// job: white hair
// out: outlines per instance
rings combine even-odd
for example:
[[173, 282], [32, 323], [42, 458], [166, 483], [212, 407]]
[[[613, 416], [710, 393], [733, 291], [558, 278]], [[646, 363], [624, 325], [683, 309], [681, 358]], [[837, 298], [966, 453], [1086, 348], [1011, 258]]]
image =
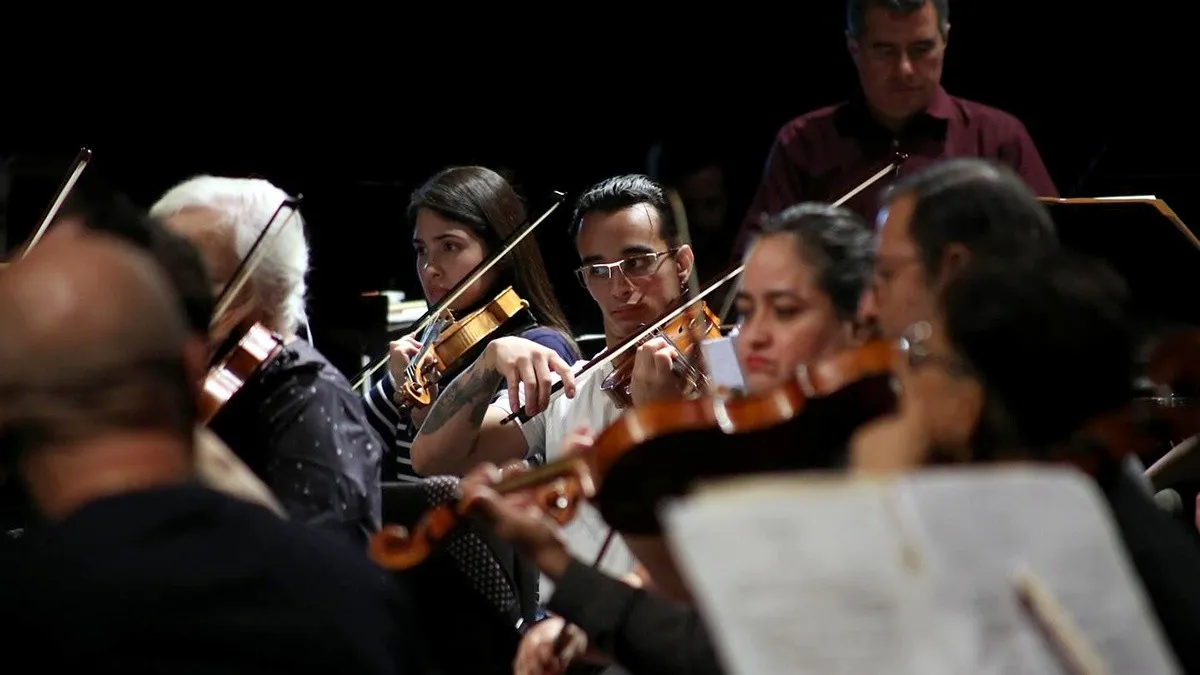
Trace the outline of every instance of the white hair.
[[[189, 208], [206, 208], [222, 214], [218, 226], [226, 227], [232, 237], [233, 248], [239, 260], [244, 259], [253, 243], [289, 194], [264, 179], [236, 178], [203, 175], [192, 178], [173, 187], [154, 204], [150, 211], [151, 216], [163, 219]], [[264, 241], [262, 258], [247, 283], [261, 304], [269, 327], [277, 331], [293, 333], [306, 321], [305, 300], [309, 253], [302, 216], [297, 212], [277, 234]], [[273, 230], [283, 225], [292, 209], [283, 208], [276, 219]]]

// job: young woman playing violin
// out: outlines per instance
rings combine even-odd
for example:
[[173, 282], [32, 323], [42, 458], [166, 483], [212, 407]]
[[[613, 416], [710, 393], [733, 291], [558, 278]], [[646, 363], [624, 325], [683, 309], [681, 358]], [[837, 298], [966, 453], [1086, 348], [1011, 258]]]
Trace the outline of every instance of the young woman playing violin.
[[[818, 204], [802, 204], [765, 221], [763, 229], [748, 251], [736, 303], [741, 315], [737, 352], [750, 395], [764, 393], [795, 377], [798, 365], [819, 361], [851, 346], [857, 303], [872, 270], [873, 239], [866, 224], [850, 211]], [[558, 585], [547, 609], [584, 629], [567, 633], [577, 640], [602, 635], [606, 642], [589, 646], [614, 658], [631, 673], [719, 673], [716, 659], [698, 616], [688, 605], [689, 597], [658, 537], [625, 537], [626, 543], [649, 572], [657, 591], [677, 602], [667, 602], [599, 574], [569, 552], [552, 534], [554, 525], [513, 507], [522, 497], [502, 499], [484, 485], [492, 479], [486, 466], [463, 480], [464, 497], [483, 499], [484, 510], [499, 523], [500, 529]], [[568, 663], [555, 655], [555, 644], [564, 619], [554, 618], [535, 625], [522, 640], [514, 673], [562, 673]], [[603, 596], [605, 605], [617, 597], [630, 611], [602, 615], [592, 610]], [[587, 435], [573, 436], [570, 452], [585, 449], [590, 442]], [[577, 643], [565, 653], [582, 653]]]
[[[446, 169], [433, 176], [413, 193], [406, 214], [412, 228], [418, 275], [426, 301], [435, 304], [469, 274], [512, 233], [526, 222], [526, 211], [518, 195], [503, 177], [488, 168], [469, 166]], [[457, 320], [490, 303], [507, 287], [529, 306], [502, 323], [497, 330], [481, 340], [454, 363], [444, 364], [439, 381], [429, 389], [434, 399], [467, 367], [492, 339], [512, 334], [547, 348], [569, 363], [579, 356], [562, 310], [552, 291], [535, 238], [530, 235], [504, 261], [465, 291], [450, 308]], [[408, 335], [392, 343], [387, 375], [371, 389], [364, 400], [373, 426], [391, 451], [385, 454], [384, 481], [418, 481], [409, 455], [412, 440], [430, 408], [396, 395], [408, 374], [410, 361], [421, 350], [420, 336]]]
[[[440, 372], [439, 382], [423, 388], [431, 404], [494, 338], [516, 334], [571, 362], [579, 357], [562, 311], [550, 288], [534, 234], [529, 236], [494, 268], [465, 290], [449, 308], [458, 326], [447, 326], [431, 339], [425, 354], [443, 358], [463, 346], [456, 338], [448, 338], [454, 349], [440, 349], [446, 336], [483, 335], [474, 346], [445, 363], [422, 357], [432, 368], [414, 372], [412, 360], [421, 352], [420, 335], [408, 335], [392, 344], [387, 375], [370, 389], [364, 401], [370, 423], [385, 442], [383, 501], [385, 522], [412, 525], [431, 504], [456, 497], [456, 479], [442, 474], [423, 478], [413, 471], [409, 448], [430, 407], [407, 395], [418, 374]], [[522, 628], [536, 618], [538, 573], [504, 542], [495, 540], [482, 528], [466, 527], [448, 555], [405, 574], [425, 618], [443, 628], [430, 632], [431, 650], [446, 673], [507, 673]], [[488, 168], [469, 166], [442, 170], [414, 191], [407, 209], [419, 278], [426, 301], [432, 306], [441, 300], [527, 222], [527, 214], [520, 198], [504, 178]], [[477, 311], [491, 324], [479, 331], [470, 317]], [[503, 290], [512, 302], [493, 303]]]

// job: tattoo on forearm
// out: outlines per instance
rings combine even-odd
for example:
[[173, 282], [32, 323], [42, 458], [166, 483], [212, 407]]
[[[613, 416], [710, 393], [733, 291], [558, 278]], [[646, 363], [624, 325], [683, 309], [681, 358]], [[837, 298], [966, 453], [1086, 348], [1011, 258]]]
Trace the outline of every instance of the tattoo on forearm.
[[434, 433], [443, 426], [463, 408], [471, 405], [470, 418], [476, 427], [480, 424], [485, 414], [490, 401], [503, 379], [495, 370], [472, 367], [453, 381], [448, 388], [443, 391], [429, 411], [421, 428], [422, 433]]

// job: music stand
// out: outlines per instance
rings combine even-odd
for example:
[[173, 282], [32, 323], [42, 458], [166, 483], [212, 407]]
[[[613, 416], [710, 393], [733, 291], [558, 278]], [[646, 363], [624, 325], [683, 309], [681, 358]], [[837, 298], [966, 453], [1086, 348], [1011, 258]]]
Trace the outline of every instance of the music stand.
[[1087, 198], [1039, 198], [1048, 208], [1056, 224], [1060, 240], [1065, 247], [1104, 260], [1126, 279], [1132, 296], [1133, 309], [1138, 319], [1160, 325], [1164, 323], [1200, 326], [1200, 303], [1188, 301], [1192, 288], [1200, 277], [1200, 240], [1165, 202], [1152, 195]]

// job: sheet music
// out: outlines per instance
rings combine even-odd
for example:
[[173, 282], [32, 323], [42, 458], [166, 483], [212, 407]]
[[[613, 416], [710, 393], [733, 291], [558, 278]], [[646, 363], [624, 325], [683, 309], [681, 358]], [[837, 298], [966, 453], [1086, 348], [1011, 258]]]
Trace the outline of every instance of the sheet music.
[[821, 517], [798, 517], [792, 508], [814, 506], [797, 504], [792, 486], [725, 499], [701, 500], [679, 507], [666, 507], [673, 538], [687, 543], [676, 552], [731, 673], [766, 675], [789, 673], [854, 674], [879, 672], [939, 675], [952, 672], [927, 638], [930, 619], [919, 598], [920, 572], [905, 566], [905, 545], [887, 508], [861, 508], [863, 504], [882, 502], [886, 495], [879, 485], [859, 484], [848, 489], [815, 487]]
[[1050, 468], [934, 469], [885, 482], [827, 478], [784, 478], [748, 480], [708, 490], [667, 506], [664, 514], [673, 548], [730, 672], [747, 674], [884, 672], [917, 675], [941, 673], [1064, 673], [1061, 663], [1040, 628], [1018, 601], [1011, 575], [1020, 565], [1034, 572], [1053, 593], [1113, 673], [1179, 673], [1109, 516], [1106, 502], [1086, 477], [1067, 470]]

